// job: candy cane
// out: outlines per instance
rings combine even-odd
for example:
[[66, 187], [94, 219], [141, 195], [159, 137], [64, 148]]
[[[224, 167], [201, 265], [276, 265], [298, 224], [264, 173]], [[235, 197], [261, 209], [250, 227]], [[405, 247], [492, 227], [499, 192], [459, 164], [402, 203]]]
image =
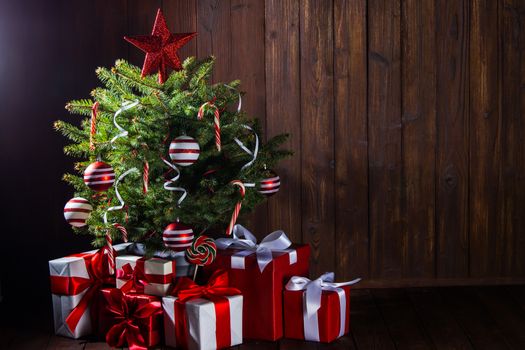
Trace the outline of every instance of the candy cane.
[[146, 161], [144, 162], [143, 173], [143, 192], [145, 195], [148, 191], [149, 183], [149, 165], [148, 161]]
[[215, 137], [215, 141], [217, 149], [220, 153], [221, 149], [221, 139], [220, 118], [220, 114], [219, 110], [212, 100], [208, 102], [204, 103], [199, 109], [197, 114], [198, 120], [202, 120], [204, 115], [204, 110], [206, 106], [210, 106], [209, 107], [214, 109], [214, 119]]
[[115, 270], [115, 259], [113, 246], [112, 239], [110, 235], [108, 230], [105, 235], [107, 248], [108, 252], [108, 263], [109, 271], [110, 275], [113, 275]]
[[241, 198], [236, 204], [228, 227], [226, 233], [226, 235], [231, 235], [241, 209], [242, 201], [244, 198], [246, 190], [244, 184], [239, 180], [235, 180], [230, 183], [237, 186], [240, 188]]
[[94, 137], [96, 133], [96, 127], [97, 115], [99, 104], [99, 102], [95, 102], [92, 107], [91, 121], [90, 134], [90, 149], [91, 151], [95, 150], [94, 139]]
[[113, 226], [118, 230], [121, 232], [122, 238], [124, 242], [128, 242], [128, 234], [126, 228], [122, 225], [118, 223], [114, 223]]

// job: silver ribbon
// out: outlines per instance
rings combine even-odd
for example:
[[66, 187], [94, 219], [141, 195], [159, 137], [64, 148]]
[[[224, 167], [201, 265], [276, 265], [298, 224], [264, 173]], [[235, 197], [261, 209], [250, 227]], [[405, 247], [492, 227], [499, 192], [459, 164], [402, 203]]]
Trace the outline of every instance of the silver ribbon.
[[122, 105], [122, 107], [115, 112], [113, 118], [113, 122], [115, 126], [115, 127], [121, 132], [111, 139], [110, 143], [113, 144], [118, 138], [127, 136], [128, 135], [128, 131], [121, 127], [117, 122], [117, 116], [123, 112], [134, 107], [139, 104], [139, 103], [138, 99], [134, 101], [125, 101]]
[[232, 269], [245, 269], [245, 257], [256, 253], [257, 263], [261, 274], [267, 265], [272, 261], [274, 252], [286, 253], [289, 255], [290, 265], [297, 263], [297, 252], [293, 249], [288, 249], [291, 245], [291, 241], [282, 230], [274, 231], [268, 235], [258, 244], [255, 236], [248, 230], [241, 225], [237, 224], [233, 228], [232, 238], [220, 238], [216, 240], [217, 249], [227, 249], [232, 248], [240, 250], [231, 256], [231, 265]]
[[305, 277], [293, 276], [285, 286], [285, 290], [296, 291], [306, 291], [303, 295], [304, 305], [303, 315], [305, 340], [316, 341], [320, 341], [319, 330], [319, 324], [317, 312], [321, 306], [321, 297], [323, 291], [332, 291], [338, 293], [340, 308], [340, 324], [339, 337], [345, 334], [346, 312], [346, 295], [344, 291], [341, 287], [355, 284], [359, 282], [362, 278], [357, 278], [351, 281], [338, 283], [334, 283], [334, 272], [327, 272], [315, 280], [311, 280]]
[[164, 189], [171, 191], [183, 192], [182, 193], [177, 202], [177, 206], [180, 206], [182, 202], [186, 197], [187, 196], [187, 192], [184, 188], [175, 186], [172, 184], [175, 182], [180, 178], [180, 172], [177, 167], [170, 162], [163, 158], [162, 157], [163, 162], [173, 169], [176, 173], [175, 177], [172, 178], [164, 183]]
[[253, 133], [255, 137], [255, 143], [254, 150], [252, 151], [247, 148], [243, 143], [242, 141], [235, 137], [234, 140], [239, 146], [242, 149], [249, 155], [253, 157], [252, 158], [249, 162], [242, 166], [241, 170], [243, 170], [247, 168], [252, 165], [255, 161], [257, 157], [259, 149], [259, 138], [257, 134], [250, 126], [246, 125], [242, 125], [242, 127], [253, 132]]
[[119, 176], [119, 177], [115, 183], [115, 192], [116, 196], [120, 203], [120, 205], [111, 207], [108, 208], [104, 214], [103, 218], [104, 224], [108, 224], [107, 215], [110, 211], [114, 211], [123, 209], [125, 203], [120, 194], [118, 190], [118, 186], [121, 180], [123, 180], [126, 176], [132, 172], [136, 172], [139, 173], [138, 169], [136, 168], [131, 168]]

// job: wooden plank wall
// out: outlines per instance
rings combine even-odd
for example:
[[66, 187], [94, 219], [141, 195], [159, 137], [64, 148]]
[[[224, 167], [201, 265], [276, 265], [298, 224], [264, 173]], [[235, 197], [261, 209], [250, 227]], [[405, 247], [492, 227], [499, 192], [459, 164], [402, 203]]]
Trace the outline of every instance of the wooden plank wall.
[[[182, 55], [216, 56], [215, 82], [241, 79], [246, 93], [242, 108], [260, 119], [267, 136], [285, 132], [292, 133], [287, 146], [296, 153], [276, 170], [282, 177], [282, 190], [252, 216], [252, 227], [259, 237], [281, 227], [294, 240], [312, 244], [311, 272], [314, 276], [326, 271], [336, 271], [338, 279], [365, 277], [364, 286], [390, 286], [517, 282], [525, 280], [525, 75], [525, 4], [524, 0], [123, 0], [109, 2], [100, 0], [57, 1], [53, 11], [36, 6], [28, 15], [35, 23], [26, 28], [12, 21], [5, 21], [3, 32], [16, 31], [19, 38], [29, 37], [29, 30], [40, 30], [42, 63], [58, 65], [58, 90], [38, 103], [51, 116], [46, 125], [60, 117], [61, 101], [86, 95], [96, 83], [93, 71], [99, 65], [108, 66], [122, 56], [141, 66], [144, 54], [121, 40], [123, 35], [149, 33], [158, 7], [162, 7], [173, 32], [198, 31], [198, 37], [182, 49]], [[68, 190], [60, 183], [55, 190], [62, 194], [39, 216], [40, 220], [69, 238], [70, 232], [58, 214]], [[54, 150], [47, 154], [57, 169], [46, 182], [57, 181], [70, 162], [60, 154], [60, 141], [45, 134]], [[1, 158], [5, 161], [28, 158], [11, 150]], [[9, 5], [17, 15], [28, 10], [22, 3]], [[20, 39], [12, 55], [22, 52], [27, 39]], [[57, 79], [41, 69], [36, 75], [42, 80]], [[12, 211], [24, 208], [24, 201], [16, 199]], [[39, 110], [31, 111], [28, 104], [26, 115], [42, 115]], [[37, 57], [20, 55], [38, 65]], [[7, 103], [7, 110], [16, 113], [14, 105]], [[18, 142], [6, 133], [4, 141]], [[23, 129], [12, 120], [8, 127]], [[11, 164], [25, 167], [21, 160]]]

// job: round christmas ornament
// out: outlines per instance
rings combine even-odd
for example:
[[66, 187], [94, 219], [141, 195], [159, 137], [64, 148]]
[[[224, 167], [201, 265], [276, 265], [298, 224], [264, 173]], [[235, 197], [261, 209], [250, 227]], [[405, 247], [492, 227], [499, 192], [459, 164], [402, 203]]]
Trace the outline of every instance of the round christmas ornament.
[[176, 137], [171, 143], [169, 149], [169, 153], [170, 157], [175, 164], [182, 166], [187, 166], [191, 165], [196, 162], [199, 157], [200, 151], [199, 145], [195, 139], [189, 136], [184, 136]]
[[280, 178], [274, 171], [270, 170], [270, 177], [261, 180], [258, 186], [258, 192], [267, 196], [271, 196], [278, 192], [280, 187]]
[[71, 225], [75, 227], [82, 227], [86, 225], [86, 221], [93, 208], [90, 203], [86, 199], [79, 197], [75, 197], [67, 202], [64, 208], [64, 216], [67, 222]]
[[192, 229], [188, 226], [182, 224], [178, 222], [175, 222], [168, 225], [163, 232], [163, 241], [165, 246], [170, 249], [176, 251], [183, 251], [191, 246], [194, 238], [194, 234]]
[[193, 264], [201, 266], [209, 265], [215, 260], [217, 249], [215, 242], [212, 238], [202, 235], [195, 239], [189, 248], [185, 251], [187, 261]]
[[98, 192], [104, 191], [110, 188], [114, 184], [115, 178], [115, 173], [113, 168], [108, 164], [101, 161], [96, 161], [87, 167], [84, 173], [84, 183], [91, 189]]

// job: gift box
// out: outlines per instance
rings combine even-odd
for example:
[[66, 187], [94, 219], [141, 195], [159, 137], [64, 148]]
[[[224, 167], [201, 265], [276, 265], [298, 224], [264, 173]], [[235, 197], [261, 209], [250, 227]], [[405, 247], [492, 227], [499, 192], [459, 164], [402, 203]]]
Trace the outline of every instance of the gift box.
[[[105, 285], [114, 285], [114, 279], [110, 274], [106, 246], [100, 250], [94, 250], [49, 261], [50, 277], [53, 308], [55, 334], [77, 339], [83, 336], [91, 334], [93, 329], [91, 311], [96, 306], [92, 305], [96, 300], [95, 295], [100, 288]], [[125, 243], [113, 246], [117, 253], [124, 251], [129, 244]]]
[[164, 313], [164, 323], [165, 345], [193, 350], [208, 350], [228, 348], [242, 343], [242, 321], [243, 297], [237, 289], [228, 287], [228, 273], [223, 271], [217, 271], [210, 279], [207, 286], [198, 286], [188, 278], [181, 278], [176, 288], [175, 296], [164, 297], [162, 301]]
[[243, 313], [243, 330], [244, 338], [273, 341], [283, 337], [282, 291], [286, 282], [294, 275], [308, 276], [310, 249], [308, 245], [292, 245], [290, 241], [282, 231], [273, 232], [257, 244], [256, 239], [250, 232], [240, 225], [236, 225], [231, 238], [216, 239], [218, 250], [216, 260], [210, 265], [204, 267], [205, 275], [217, 269], [228, 270], [230, 285], [240, 290], [244, 298]]
[[[194, 265], [191, 264], [186, 260], [184, 251], [180, 252], [176, 252], [171, 250], [156, 251], [153, 256], [159, 258], [166, 260], [172, 260], [175, 262], [176, 270], [176, 277], [189, 276], [193, 274]], [[146, 250], [144, 244], [140, 243], [132, 243], [132, 245], [127, 248], [127, 252], [132, 255], [141, 256], [146, 255]]]
[[334, 283], [334, 273], [326, 273], [316, 280], [312, 281], [304, 277], [293, 276], [287, 284], [284, 291], [284, 321], [285, 337], [288, 338], [329, 343], [349, 332], [350, 302], [350, 287], [361, 280], [359, 278], [352, 281], [339, 283]]
[[98, 331], [100, 336], [105, 339], [108, 344], [113, 347], [122, 347], [127, 346], [131, 349], [143, 349], [156, 346], [162, 341], [162, 308], [160, 298], [155, 296], [140, 294], [124, 294], [121, 289], [113, 288], [105, 288], [100, 291], [101, 303], [98, 316], [99, 320], [99, 324]]
[[116, 257], [116, 266], [117, 272], [116, 287], [126, 292], [133, 292], [141, 294], [145, 294], [159, 296], [165, 296], [170, 288], [175, 277], [176, 263], [174, 260], [168, 260], [157, 258], [147, 258], [129, 255], [125, 255]]

